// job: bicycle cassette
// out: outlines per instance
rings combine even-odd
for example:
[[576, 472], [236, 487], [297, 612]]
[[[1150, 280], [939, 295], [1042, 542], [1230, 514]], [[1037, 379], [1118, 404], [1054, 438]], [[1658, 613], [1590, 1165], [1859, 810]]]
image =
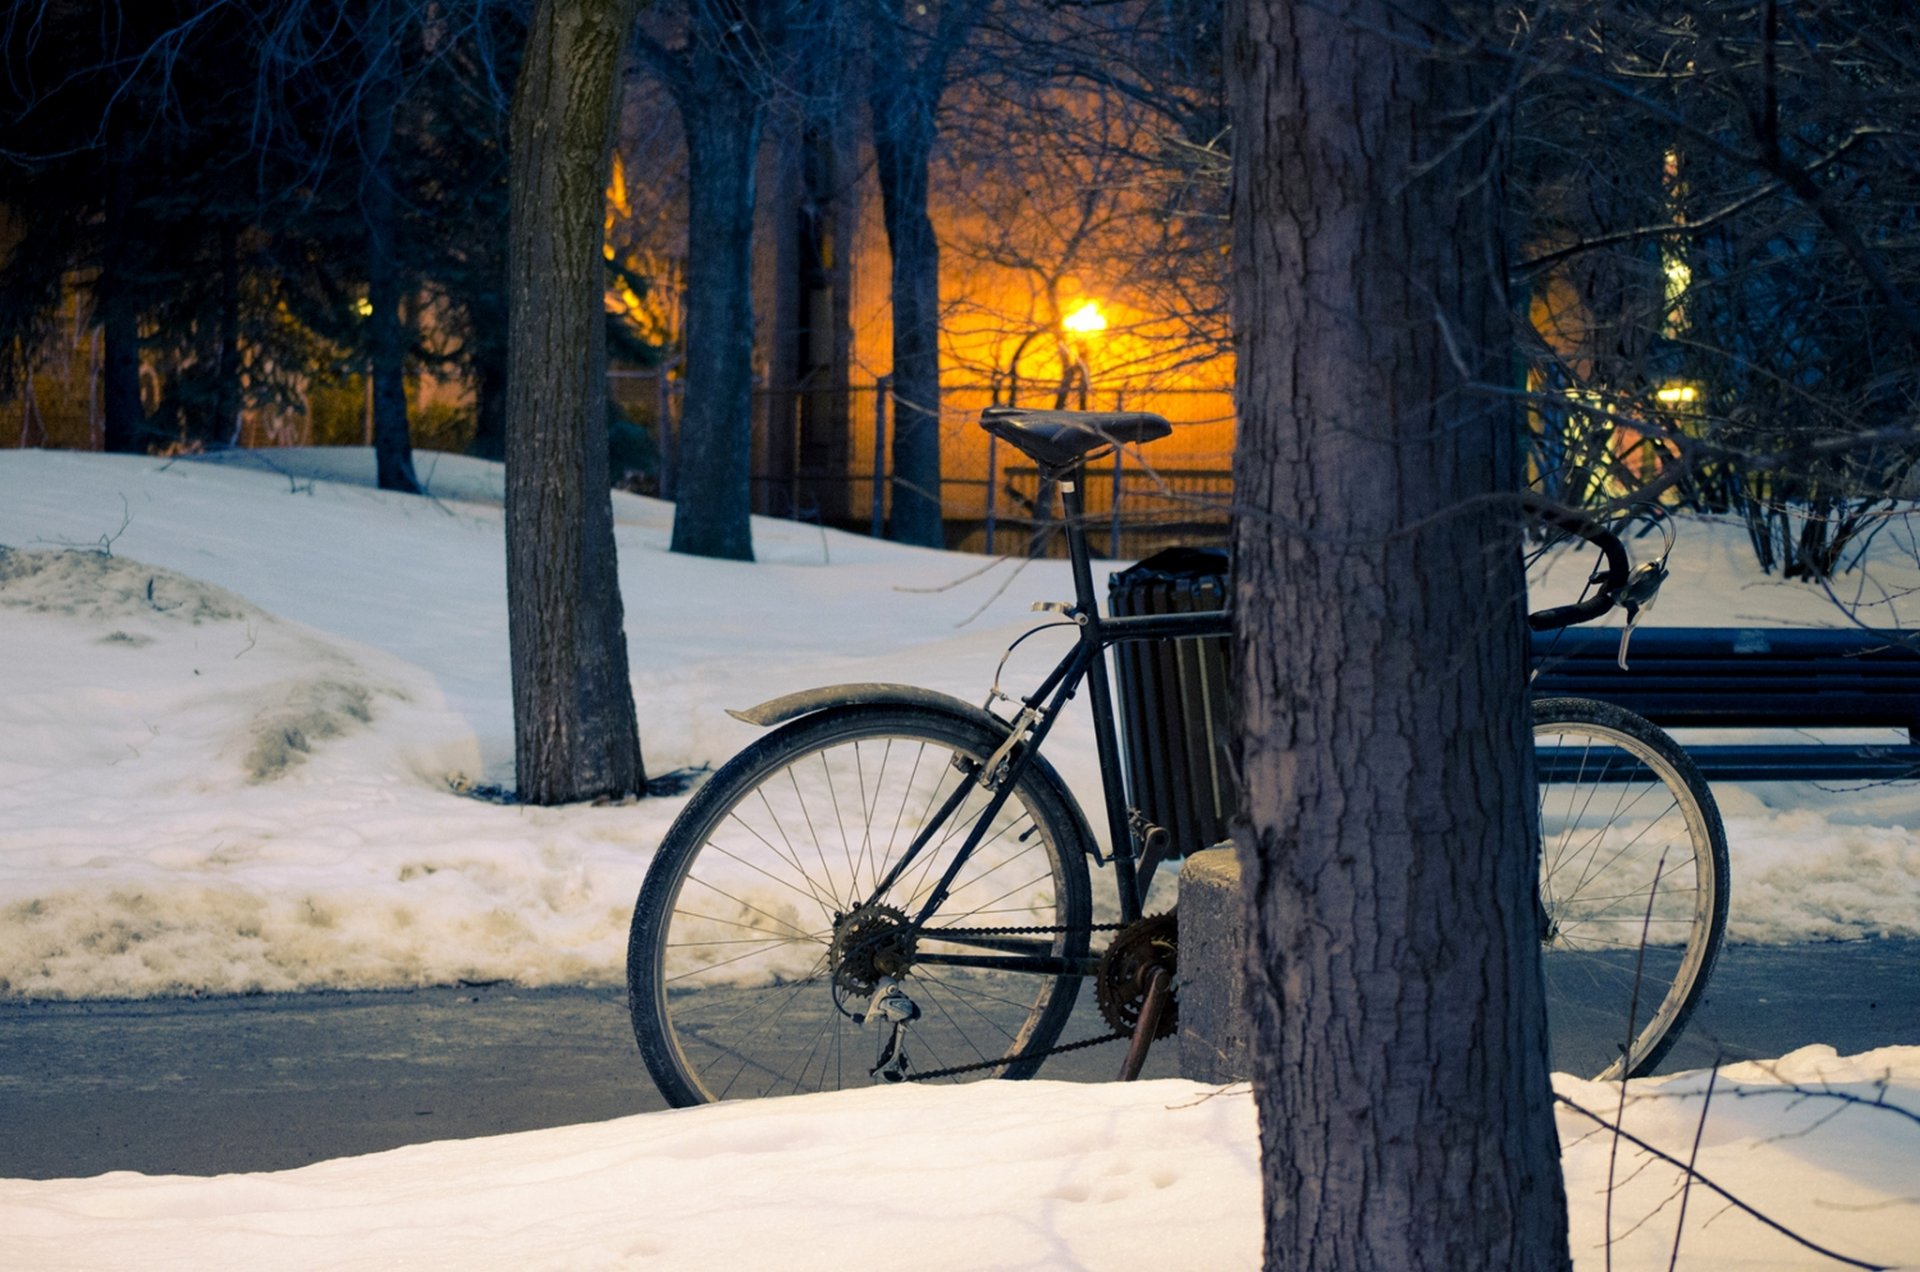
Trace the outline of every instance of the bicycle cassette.
[[829, 964], [836, 990], [856, 998], [870, 996], [883, 978], [904, 976], [912, 965], [917, 939], [905, 913], [895, 907], [871, 903], [837, 919], [829, 950]]

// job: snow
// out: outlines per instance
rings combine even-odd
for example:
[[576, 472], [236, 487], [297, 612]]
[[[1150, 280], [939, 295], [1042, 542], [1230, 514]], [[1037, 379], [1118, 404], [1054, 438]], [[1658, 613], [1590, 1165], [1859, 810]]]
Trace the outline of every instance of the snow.
[[[372, 491], [368, 451], [241, 452], [213, 462], [24, 451], [0, 459], [0, 618], [0, 982], [0, 993], [70, 997], [398, 986], [503, 977], [527, 984], [618, 984], [630, 906], [652, 850], [683, 800], [662, 798], [623, 808], [526, 809], [461, 796], [462, 789], [512, 783], [512, 747], [499, 466], [456, 456], [422, 456], [434, 500]], [[697, 561], [667, 553], [670, 507], [621, 492], [614, 497], [632, 671], [651, 771], [717, 765], [756, 734], [721, 711], [837, 680], [914, 682], [980, 702], [1002, 649], [1032, 622], [1029, 602], [1071, 595], [1063, 564], [1001, 565], [968, 580], [982, 562], [784, 522], [757, 523], [757, 565]], [[1920, 783], [1887, 784], [1837, 798], [1806, 783], [1719, 788], [1735, 854], [1734, 940], [1777, 942], [1920, 932]], [[1758, 579], [1738, 527], [1688, 526], [1655, 622], [1789, 625], [1843, 621], [1828, 599], [1805, 586]], [[1048, 755], [1082, 793], [1098, 789], [1089, 728], [1070, 720], [1048, 741]], [[1005, 679], [1029, 685], [1063, 647], [1052, 632], [1021, 645]], [[1888, 588], [1910, 585], [1911, 564], [1890, 553]]]
[[[525, 984], [617, 984], [632, 900], [654, 847], [684, 799], [568, 809], [520, 809], [474, 796], [512, 778], [499, 467], [460, 457], [421, 455], [431, 500], [375, 492], [368, 451], [275, 451], [178, 461], [25, 451], [0, 456], [0, 993], [61, 998], [400, 986], [503, 977]], [[428, 1267], [825, 1267], [863, 1258], [916, 1267], [1234, 1268], [1258, 1265], [1258, 1167], [1251, 1099], [1178, 1081], [1107, 1087], [1042, 1083], [876, 1090], [692, 1110], [486, 1140], [422, 1145], [270, 1176], [0, 1182], [0, 1266], [254, 1268], [409, 1264]], [[666, 552], [672, 510], [655, 500], [614, 495], [632, 674], [650, 771], [717, 765], [756, 733], [719, 710], [834, 681], [902, 681], [981, 701], [1003, 649], [1033, 622], [1028, 603], [1070, 594], [1063, 565], [984, 563], [789, 523], [757, 521], [755, 565], [692, 561]], [[1824, 1048], [1719, 1073], [1699, 1157], [1704, 1173], [1847, 1253], [1879, 1262], [1920, 1257], [1920, 1128], [1914, 1115], [1785, 1093], [1794, 1081], [1920, 1111], [1920, 1046], [1840, 1059]], [[1920, 782], [1836, 793], [1805, 782], [1719, 788], [1734, 854], [1734, 940], [1779, 942], [1920, 932]], [[1827, 597], [1755, 575], [1740, 528], [1689, 524], [1654, 623], [1777, 626], [1845, 622]], [[1621, 1148], [1613, 1208], [1615, 1268], [1665, 1267], [1678, 1204], [1675, 1173]], [[1697, 1189], [1688, 1201], [1684, 1267], [1824, 1267]], [[1599, 1268], [1610, 1139], [1562, 1112], [1577, 1257]], [[1628, 1129], [1687, 1157], [1707, 1076], [1684, 1075], [1631, 1084]], [[1899, 621], [1920, 570], [1893, 550], [1877, 568], [1872, 623]], [[1082, 796], [1096, 786], [1089, 729], [1069, 719], [1047, 751]], [[1054, 633], [1023, 644], [1004, 678], [1029, 684], [1062, 648]], [[1562, 1093], [1610, 1117], [1621, 1091], [1559, 1078]], [[1573, 577], [1544, 568], [1543, 589]]]
[[[14, 548], [0, 574], [0, 828], [0, 992], [44, 998], [396, 986], [503, 977], [527, 984], [617, 984], [630, 909], [651, 852], [683, 799], [612, 808], [527, 809], [462, 797], [460, 789], [511, 783], [513, 750], [498, 466], [456, 456], [422, 457], [436, 501], [374, 492], [367, 451], [359, 484], [311, 476], [341, 471], [342, 455], [324, 451], [252, 453], [221, 463], [10, 451], [0, 461], [0, 543]], [[1029, 600], [1071, 594], [1063, 566], [1039, 562], [995, 600], [996, 577], [934, 592], [982, 563], [777, 521], [759, 524], [756, 565], [695, 561], [666, 552], [672, 510], [654, 499], [614, 496], [633, 678], [650, 772], [717, 765], [757, 734], [721, 711], [833, 681], [901, 680], [980, 700], [1003, 647], [1026, 626]], [[1095, 781], [1090, 730], [1063, 728], [1048, 752], [1083, 784]], [[1048, 636], [1023, 645], [1008, 675], [1030, 677], [1062, 648]]]
[[[0, 1181], [0, 1264], [12, 1268], [187, 1268], [207, 1272], [323, 1267], [578, 1269], [620, 1268], [833, 1270], [872, 1265], [938, 1272], [996, 1269], [1207, 1270], [1258, 1269], [1261, 1203], [1255, 1113], [1248, 1089], [1169, 1080], [1133, 1084], [989, 1083], [957, 1088], [893, 1087], [716, 1105], [488, 1139], [425, 1144], [268, 1175], [195, 1178], [112, 1174], [89, 1180]], [[1830, 1249], [1883, 1264], [1913, 1259], [1920, 1242], [1913, 1185], [1920, 1156], [1920, 1046], [1841, 1059], [1826, 1047], [1720, 1071], [1696, 1165], [1706, 1177]], [[1606, 1268], [1606, 1180], [1614, 1175], [1612, 1268], [1620, 1272], [1666, 1270], [1679, 1224], [1678, 1171], [1606, 1136], [1564, 1109], [1560, 1115], [1576, 1268]], [[1748, 1218], [1697, 1185], [1687, 1200], [1680, 1268], [1764, 1271], [1834, 1266]], [[1685, 1161], [1706, 1099], [1704, 1073], [1631, 1084], [1628, 1129]], [[1612, 1118], [1620, 1089], [1558, 1077], [1567, 1098]]]

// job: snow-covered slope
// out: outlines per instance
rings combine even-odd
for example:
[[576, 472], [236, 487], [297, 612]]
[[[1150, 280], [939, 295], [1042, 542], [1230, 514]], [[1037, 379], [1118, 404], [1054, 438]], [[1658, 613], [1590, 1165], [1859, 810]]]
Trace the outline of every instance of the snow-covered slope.
[[[0, 726], [0, 992], [36, 996], [105, 996], [398, 985], [505, 977], [528, 983], [617, 981], [631, 902], [653, 849], [682, 801], [662, 798], [624, 807], [536, 809], [488, 804], [461, 791], [511, 781], [512, 749], [499, 467], [462, 457], [421, 455], [432, 499], [374, 491], [369, 451], [240, 452], [217, 460], [163, 460], [35, 451], [0, 451]], [[721, 709], [836, 680], [921, 683], [981, 701], [1002, 649], [1031, 623], [1029, 602], [1070, 594], [1061, 563], [997, 564], [778, 521], [756, 521], [756, 564], [708, 562], [666, 552], [672, 509], [650, 498], [614, 495], [630, 659], [649, 766], [654, 772], [720, 763], [755, 733]], [[1722, 789], [1734, 850], [1734, 937], [1764, 941], [1920, 931], [1920, 782], [1839, 797], [1805, 784]], [[1738, 528], [1689, 526], [1654, 622], [1794, 624], [1843, 621], [1823, 595], [1758, 577]], [[1048, 754], [1092, 801], [1091, 733], [1070, 720], [1048, 741]], [[1051, 633], [1020, 647], [1008, 682], [1028, 685], [1063, 647]], [[1544, 589], [1574, 580], [1577, 571], [1549, 571]], [[1891, 567], [1896, 587], [1910, 584], [1911, 562]]]

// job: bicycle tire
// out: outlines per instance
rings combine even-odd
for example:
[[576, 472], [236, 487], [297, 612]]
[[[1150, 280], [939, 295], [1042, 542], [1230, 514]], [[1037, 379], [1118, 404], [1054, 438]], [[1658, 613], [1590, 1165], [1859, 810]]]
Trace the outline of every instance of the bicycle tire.
[[1588, 699], [1552, 698], [1533, 702], [1539, 794], [1541, 940], [1553, 1069], [1609, 1079], [1647, 1074], [1668, 1054], [1703, 997], [1724, 936], [1728, 909], [1729, 869], [1724, 827], [1710, 789], [1697, 767], [1672, 738], [1643, 718], [1614, 704]]
[[[939, 927], [1047, 928], [1046, 949], [1065, 959], [1084, 959], [1089, 943], [1088, 831], [1083, 816], [1051, 768], [1036, 757], [1026, 768], [939, 909], [903, 951], [901, 920], [914, 914], [987, 804], [988, 794], [963, 768], [991, 757], [1006, 735], [984, 721], [918, 704], [870, 703], [834, 708], [790, 722], [744, 749], [697, 792], [664, 839], [639, 892], [629, 935], [628, 1002], [639, 1052], [664, 1097], [675, 1106], [868, 1085], [879, 1034], [854, 1023], [883, 961], [922, 1013], [907, 1032], [909, 1061], [923, 1072], [1001, 1059], [964, 1077], [1031, 1077], [1064, 1027], [1081, 984], [1078, 976], [931, 965], [925, 959], [980, 950], [937, 938]], [[964, 784], [972, 787], [877, 910], [867, 905], [875, 886], [932, 814]]]

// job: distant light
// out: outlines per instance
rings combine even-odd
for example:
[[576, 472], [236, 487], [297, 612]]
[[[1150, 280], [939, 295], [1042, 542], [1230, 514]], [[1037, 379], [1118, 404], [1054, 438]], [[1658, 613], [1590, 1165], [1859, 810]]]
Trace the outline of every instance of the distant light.
[[1670, 303], [1681, 299], [1692, 284], [1692, 274], [1690, 266], [1678, 253], [1666, 252], [1663, 256], [1663, 271], [1666, 281], [1665, 297]]
[[1680, 383], [1665, 386], [1657, 390], [1655, 396], [1662, 403], [1670, 406], [1696, 403], [1700, 396], [1700, 391], [1697, 385]]
[[355, 312], [362, 317], [370, 317], [373, 313], [373, 306], [371, 300], [363, 297], [354, 302]]
[[1664, 278], [1664, 295], [1667, 311], [1662, 323], [1662, 334], [1671, 338], [1684, 334], [1688, 328], [1686, 303], [1692, 284], [1691, 268], [1675, 246], [1670, 245], [1662, 247], [1662, 267]]
[[1062, 319], [1062, 326], [1065, 331], [1076, 334], [1092, 334], [1105, 330], [1109, 324], [1095, 301], [1088, 301]]

